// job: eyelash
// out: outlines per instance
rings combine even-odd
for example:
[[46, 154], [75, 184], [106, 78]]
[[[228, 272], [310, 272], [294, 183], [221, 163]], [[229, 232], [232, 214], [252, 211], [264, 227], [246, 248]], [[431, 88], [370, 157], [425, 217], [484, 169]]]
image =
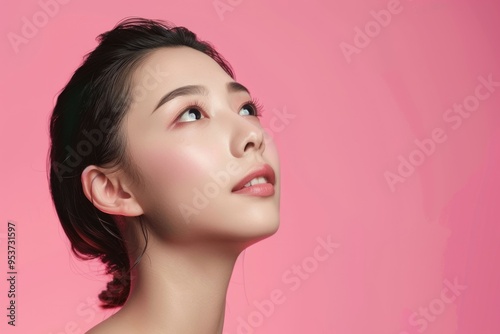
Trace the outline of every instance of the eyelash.
[[[246, 115], [248, 116], [252, 116], [260, 118], [263, 116], [263, 112], [264, 112], [262, 104], [255, 98], [251, 98], [251, 99], [245, 102], [240, 108], [240, 110], [245, 106], [249, 105], [254, 109], [255, 113], [255, 115]], [[177, 120], [181, 118], [182, 115], [186, 112], [191, 109], [198, 108], [203, 110], [207, 109], [206, 108], [205, 104], [195, 100], [187, 107], [182, 109], [184, 110], [177, 116]]]

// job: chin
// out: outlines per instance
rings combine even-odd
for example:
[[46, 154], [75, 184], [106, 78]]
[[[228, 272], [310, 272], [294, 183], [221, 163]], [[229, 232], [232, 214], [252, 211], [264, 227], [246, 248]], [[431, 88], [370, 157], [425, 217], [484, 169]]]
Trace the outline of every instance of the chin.
[[202, 239], [220, 242], [224, 244], [227, 243], [231, 244], [241, 251], [249, 246], [254, 244], [273, 235], [278, 231], [280, 223], [279, 217], [279, 213], [268, 213], [265, 217], [262, 213], [258, 214], [254, 211], [253, 215], [247, 212], [244, 216], [244, 218], [234, 219], [203, 226], [199, 224], [196, 234]]
[[242, 250], [261, 241], [270, 237], [276, 233], [278, 229], [279, 225], [278, 223], [277, 225], [265, 231], [261, 231], [262, 233], [252, 236], [252, 238], [248, 238], [243, 244]]
[[245, 227], [238, 230], [234, 238], [244, 241], [245, 247], [247, 247], [262, 240], [272, 236], [278, 231], [280, 223], [279, 220], [279, 216], [274, 217], [266, 217], [266, 219], [258, 220], [254, 220], [250, 222], [244, 222]]

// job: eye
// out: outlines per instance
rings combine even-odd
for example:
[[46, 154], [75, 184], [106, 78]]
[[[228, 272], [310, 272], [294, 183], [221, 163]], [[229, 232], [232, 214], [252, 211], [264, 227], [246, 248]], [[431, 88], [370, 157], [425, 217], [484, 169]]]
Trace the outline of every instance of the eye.
[[258, 102], [257, 100], [253, 99], [253, 100], [246, 103], [241, 107], [240, 111], [245, 109], [245, 115], [243, 116], [251, 116], [262, 117], [262, 108]]
[[[205, 106], [198, 102], [194, 101], [189, 107], [185, 108], [183, 112], [178, 116], [178, 122], [189, 122], [196, 121], [200, 119], [205, 118], [202, 112], [205, 108]], [[262, 117], [262, 108], [258, 101], [253, 99], [244, 104], [240, 109], [240, 115], [247, 116]], [[242, 111], [245, 113], [241, 114], [241, 112]]]
[[194, 105], [189, 107], [179, 116], [178, 121], [181, 122], [190, 122], [201, 119], [203, 116], [200, 110], [201, 106], [197, 105]]

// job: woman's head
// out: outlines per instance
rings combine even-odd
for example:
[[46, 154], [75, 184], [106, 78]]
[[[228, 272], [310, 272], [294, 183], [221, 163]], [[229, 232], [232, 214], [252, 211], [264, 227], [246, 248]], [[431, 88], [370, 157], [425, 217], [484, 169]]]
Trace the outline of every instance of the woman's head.
[[[100, 45], [89, 54], [59, 96], [51, 118], [50, 187], [58, 216], [76, 254], [84, 258], [101, 258], [114, 278], [100, 297], [106, 307], [121, 306], [129, 293], [130, 253], [137, 261], [143, 249], [130, 248], [147, 245], [141, 234], [163, 242], [241, 242], [247, 245], [275, 232], [279, 219], [279, 160], [273, 145], [264, 141], [264, 133], [248, 91], [235, 80], [230, 66], [208, 43], [198, 40], [195, 34], [182, 27], [171, 27], [159, 21], [129, 19], [99, 37]], [[276, 173], [275, 195], [270, 197], [243, 196], [232, 192], [234, 185], [250, 172], [264, 164], [269, 164]], [[141, 241], [129, 244], [131, 234]]]

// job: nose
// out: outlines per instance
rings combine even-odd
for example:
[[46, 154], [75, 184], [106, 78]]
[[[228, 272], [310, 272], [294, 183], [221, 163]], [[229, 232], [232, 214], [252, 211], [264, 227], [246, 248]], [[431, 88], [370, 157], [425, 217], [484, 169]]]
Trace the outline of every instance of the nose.
[[231, 123], [232, 127], [231, 132], [231, 152], [234, 157], [241, 157], [254, 151], [261, 156], [265, 149], [264, 130], [260, 125], [258, 120], [247, 119], [254, 116], [242, 116], [236, 114], [237, 119]]

